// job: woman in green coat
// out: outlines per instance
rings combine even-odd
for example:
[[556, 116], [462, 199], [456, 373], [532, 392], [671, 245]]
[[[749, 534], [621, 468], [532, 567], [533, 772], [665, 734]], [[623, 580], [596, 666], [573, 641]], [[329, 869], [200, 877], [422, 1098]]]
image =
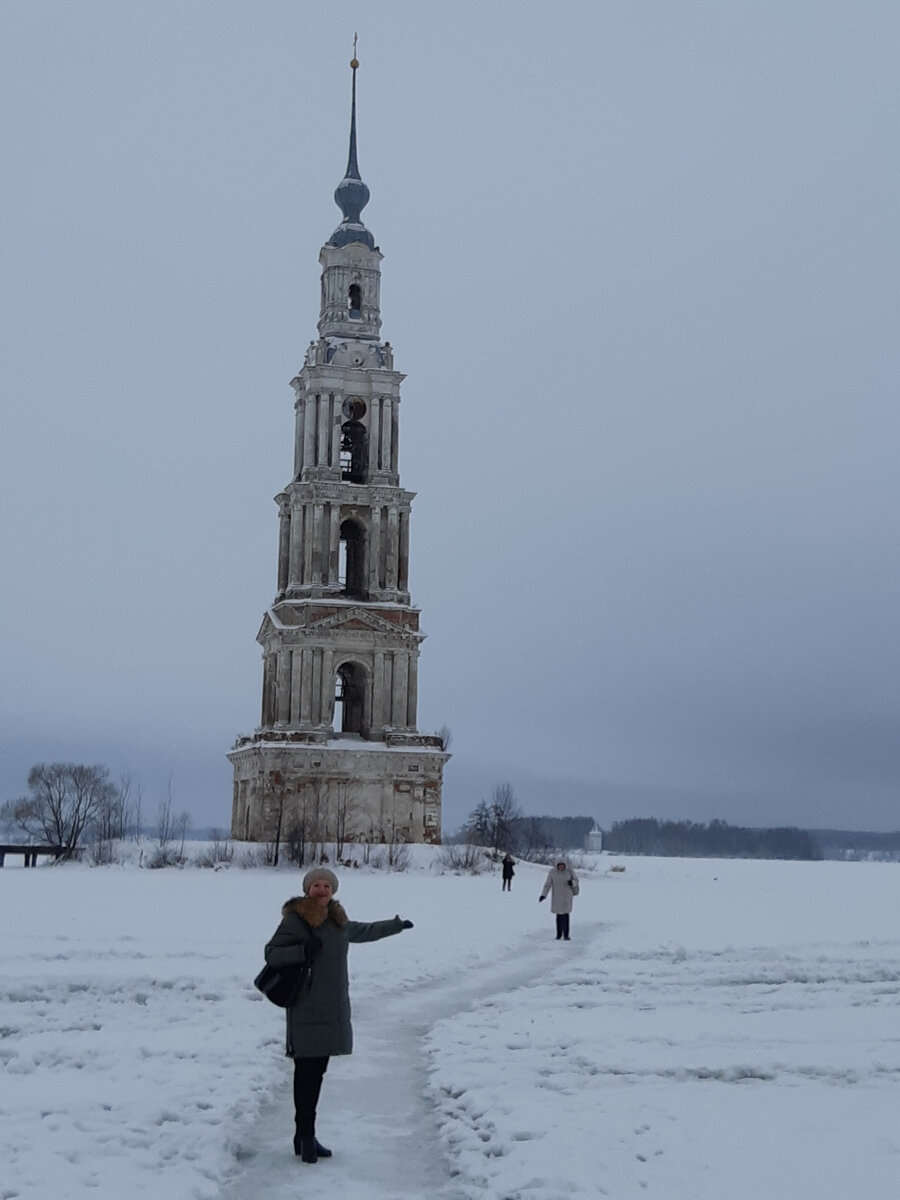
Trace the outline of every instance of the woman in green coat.
[[287, 1010], [287, 1056], [294, 1058], [295, 1152], [305, 1162], [314, 1163], [321, 1157], [330, 1157], [332, 1152], [315, 1139], [315, 1121], [318, 1098], [330, 1056], [352, 1053], [352, 1035], [347, 958], [349, 943], [375, 941], [412, 927], [412, 922], [398, 918], [370, 923], [351, 921], [342, 906], [332, 897], [339, 887], [336, 875], [325, 867], [311, 869], [303, 878], [304, 895], [290, 899], [282, 908], [283, 919], [265, 950], [265, 960], [270, 966], [279, 967], [311, 963], [310, 974], [293, 1006]]

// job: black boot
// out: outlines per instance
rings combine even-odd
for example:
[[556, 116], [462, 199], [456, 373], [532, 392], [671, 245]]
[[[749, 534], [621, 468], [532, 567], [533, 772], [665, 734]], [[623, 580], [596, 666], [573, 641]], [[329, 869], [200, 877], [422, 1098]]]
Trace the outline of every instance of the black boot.
[[[294, 1139], [294, 1149], [295, 1155], [300, 1157], [305, 1161], [310, 1161], [315, 1162], [319, 1158], [329, 1158], [333, 1156], [332, 1150], [322, 1145], [317, 1138], [301, 1138], [298, 1134]], [[314, 1147], [315, 1157], [311, 1158], [307, 1157], [310, 1152], [310, 1147]]]
[[294, 1082], [295, 1121], [294, 1153], [307, 1163], [316, 1163], [319, 1157], [331, 1157], [332, 1152], [315, 1139], [315, 1125], [316, 1109], [324, 1074], [328, 1064], [328, 1057], [315, 1058], [300, 1058], [295, 1060]]
[[295, 1137], [294, 1142], [295, 1155], [299, 1155], [304, 1163], [316, 1163], [318, 1160], [317, 1144], [315, 1138], [303, 1138]]

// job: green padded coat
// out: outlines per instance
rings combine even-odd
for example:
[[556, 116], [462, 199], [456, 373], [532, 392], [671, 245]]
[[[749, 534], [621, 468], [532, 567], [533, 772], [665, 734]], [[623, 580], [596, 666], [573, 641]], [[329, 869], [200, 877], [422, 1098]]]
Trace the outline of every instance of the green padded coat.
[[399, 916], [383, 921], [364, 923], [349, 920], [343, 906], [331, 899], [326, 912], [319, 903], [305, 896], [292, 898], [282, 907], [283, 919], [265, 950], [265, 962], [274, 967], [303, 963], [306, 957], [306, 946], [314, 936], [322, 943], [322, 952], [314, 958], [310, 976], [294, 1005], [286, 1011], [287, 1028], [286, 1053], [289, 1057], [300, 1058], [352, 1054], [352, 1033], [347, 958], [349, 943], [376, 941], [401, 932], [403, 927]]

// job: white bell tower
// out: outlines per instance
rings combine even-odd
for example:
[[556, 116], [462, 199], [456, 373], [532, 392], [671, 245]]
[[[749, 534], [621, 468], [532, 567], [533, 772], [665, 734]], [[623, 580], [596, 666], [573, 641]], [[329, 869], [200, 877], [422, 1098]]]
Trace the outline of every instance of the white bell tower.
[[318, 256], [322, 269], [318, 340], [311, 342], [302, 368], [292, 384], [296, 397], [293, 477], [278, 497], [279, 543], [276, 595], [257, 636], [263, 652], [261, 724], [252, 735], [240, 737], [228, 756], [234, 767], [232, 836], [259, 841], [297, 827], [306, 840], [334, 841], [334, 822], [341, 819], [346, 840], [440, 842], [442, 770], [449, 757], [439, 736], [417, 733], [418, 657], [423, 636], [409, 592], [409, 529], [413, 494], [399, 486], [400, 373], [394, 370], [392, 346], [381, 340], [380, 285], [382, 255], [360, 217], [370, 194], [358, 171], [356, 139], [356, 58], [353, 59], [349, 165], [334, 195], [344, 217]]

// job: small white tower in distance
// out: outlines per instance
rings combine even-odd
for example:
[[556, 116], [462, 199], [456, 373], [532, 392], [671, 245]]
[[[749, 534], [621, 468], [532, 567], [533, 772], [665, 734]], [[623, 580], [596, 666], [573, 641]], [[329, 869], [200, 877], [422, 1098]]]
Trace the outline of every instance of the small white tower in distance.
[[586, 850], [590, 852], [602, 852], [603, 848], [603, 836], [602, 831], [594, 821], [594, 827], [586, 834]]

